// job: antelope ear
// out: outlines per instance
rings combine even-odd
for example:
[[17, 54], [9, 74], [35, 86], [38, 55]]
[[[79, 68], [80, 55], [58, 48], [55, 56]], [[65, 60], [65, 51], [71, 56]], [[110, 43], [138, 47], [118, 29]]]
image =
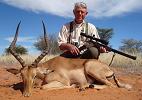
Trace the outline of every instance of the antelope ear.
[[12, 69], [7, 69], [7, 71], [11, 73], [16, 75], [16, 74], [20, 73], [20, 70], [11, 68]]

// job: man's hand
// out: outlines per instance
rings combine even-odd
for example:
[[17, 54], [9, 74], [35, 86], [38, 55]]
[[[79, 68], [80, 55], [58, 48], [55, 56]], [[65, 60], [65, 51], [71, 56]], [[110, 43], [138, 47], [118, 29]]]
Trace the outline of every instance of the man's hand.
[[80, 53], [79, 49], [75, 46], [71, 44], [67, 43], [62, 43], [59, 48], [64, 51], [68, 51], [72, 54], [74, 55], [78, 55]]
[[107, 49], [101, 46], [100, 48], [100, 52], [103, 53], [109, 52], [106, 50]]
[[74, 55], [78, 55], [80, 53], [79, 49], [75, 46], [71, 44], [68, 44], [68, 51], [69, 51]]

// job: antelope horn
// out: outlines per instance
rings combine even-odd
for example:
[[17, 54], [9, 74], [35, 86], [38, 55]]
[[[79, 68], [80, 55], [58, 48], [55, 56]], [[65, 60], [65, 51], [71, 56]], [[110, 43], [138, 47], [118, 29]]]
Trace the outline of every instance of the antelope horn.
[[42, 54], [38, 56], [32, 64], [34, 67], [37, 67], [37, 65], [49, 52], [49, 50], [47, 50], [47, 35], [45, 25], [43, 21], [42, 21], [44, 33], [44, 39], [46, 47], [46, 49], [41, 53]]
[[44, 49], [46, 50], [48, 45], [47, 42], [47, 35], [45, 25], [43, 21], [42, 21], [44, 33], [44, 39], [46, 48]]
[[17, 27], [15, 35], [13, 40], [9, 47], [9, 50], [12, 55], [17, 59], [24, 69], [25, 66], [25, 63], [23, 59], [13, 50], [15, 47], [15, 46], [19, 32], [19, 28], [21, 21], [20, 21]]

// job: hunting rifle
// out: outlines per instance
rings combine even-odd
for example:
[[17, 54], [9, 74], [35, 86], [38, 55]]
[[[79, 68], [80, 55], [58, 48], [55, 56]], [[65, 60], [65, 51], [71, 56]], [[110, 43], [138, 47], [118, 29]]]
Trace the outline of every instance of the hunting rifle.
[[[96, 38], [93, 36], [88, 35], [84, 33], [81, 33], [80, 35], [90, 39], [89, 42], [90, 42], [97, 46], [102, 46], [108, 50], [106, 51], [111, 51], [115, 53], [117, 53], [126, 57], [130, 58], [134, 60], [136, 60], [136, 56], [133, 56], [120, 51], [114, 49], [108, 46], [108, 43], [110, 42], [100, 39]], [[93, 41], [94, 40], [96, 41]]]

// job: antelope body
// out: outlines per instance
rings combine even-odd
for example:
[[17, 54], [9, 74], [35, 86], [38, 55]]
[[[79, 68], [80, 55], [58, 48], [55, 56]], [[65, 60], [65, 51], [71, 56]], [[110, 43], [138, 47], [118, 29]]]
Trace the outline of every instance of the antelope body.
[[[46, 89], [49, 90], [54, 89], [69, 88], [79, 86], [81, 90], [83, 90], [90, 85], [91, 85], [96, 81], [97, 81], [105, 85], [93, 85], [93, 87], [97, 89], [101, 89], [107, 87], [117, 87], [111, 83], [107, 78], [109, 77], [113, 77], [118, 87], [123, 87], [128, 89], [132, 88], [129, 85], [120, 83], [117, 78], [116, 78], [114, 73], [109, 67], [109, 66], [97, 60], [93, 59], [83, 59], [69, 58], [65, 58], [61, 56], [58, 56], [43, 63], [39, 63], [42, 59], [48, 52], [48, 50], [46, 50], [30, 65], [26, 65], [22, 58], [13, 51], [17, 38], [18, 34], [18, 31], [20, 23], [18, 25], [14, 39], [9, 48], [10, 51], [13, 56], [19, 61], [22, 66], [22, 69], [20, 69], [21, 74], [23, 79], [24, 87], [23, 95], [26, 96], [30, 96], [31, 94], [34, 83], [35, 76], [41, 78], [44, 82], [44, 83], [41, 87], [42, 89]], [[46, 32], [44, 23], [43, 22], [44, 32], [45, 42], [47, 42], [46, 39]]]

